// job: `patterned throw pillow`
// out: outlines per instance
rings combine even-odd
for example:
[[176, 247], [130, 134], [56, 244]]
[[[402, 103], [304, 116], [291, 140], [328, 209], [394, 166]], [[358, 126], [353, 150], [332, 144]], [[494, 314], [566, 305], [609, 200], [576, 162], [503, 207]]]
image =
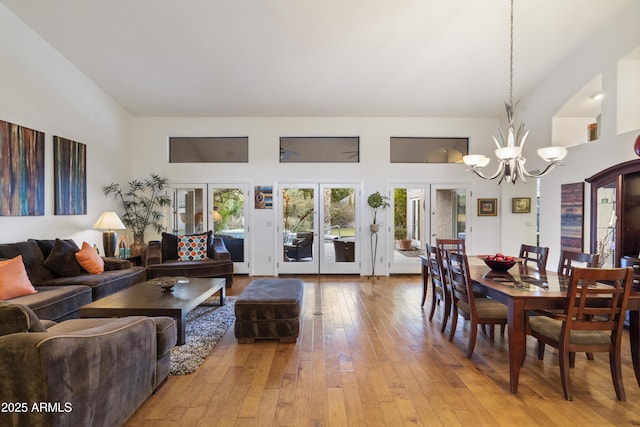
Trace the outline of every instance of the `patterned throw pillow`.
[[185, 261], [201, 260], [208, 259], [207, 252], [207, 243], [208, 237], [207, 233], [202, 235], [178, 235], [178, 256], [180, 260]]

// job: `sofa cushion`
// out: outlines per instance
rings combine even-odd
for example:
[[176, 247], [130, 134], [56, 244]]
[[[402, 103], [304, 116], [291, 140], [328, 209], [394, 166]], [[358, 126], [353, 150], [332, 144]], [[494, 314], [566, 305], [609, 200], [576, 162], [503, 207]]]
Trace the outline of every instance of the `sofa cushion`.
[[86, 242], [83, 242], [81, 250], [74, 254], [78, 262], [84, 270], [91, 274], [102, 274], [104, 271], [104, 261], [98, 254], [94, 248]]
[[80, 250], [74, 242], [67, 241], [60, 239], [56, 239], [53, 248], [48, 256], [45, 260], [45, 266], [55, 274], [62, 277], [72, 277], [82, 274], [82, 268], [76, 259], [75, 254]]
[[28, 276], [22, 260], [22, 256], [19, 255], [9, 260], [0, 261], [0, 300], [7, 300], [13, 298], [38, 292], [34, 288]]
[[62, 277], [53, 279], [43, 283], [44, 287], [51, 286], [74, 285], [84, 285], [90, 287], [93, 295], [91, 299], [96, 300], [105, 297], [130, 286], [145, 280], [145, 271], [144, 267], [133, 267], [125, 270], [118, 270], [106, 271], [102, 274], [97, 275], [83, 274], [72, 277]]
[[229, 286], [231, 278], [233, 274], [233, 263], [229, 261], [220, 261], [208, 259], [207, 260], [191, 261], [186, 261], [174, 260], [158, 264], [148, 265], [146, 268], [146, 276], [147, 280], [158, 277], [169, 276], [202, 277], [223, 277], [227, 278], [227, 286]]
[[45, 267], [44, 262], [45, 259], [37, 243], [33, 239], [25, 242], [11, 243], [0, 244], [0, 258], [4, 258], [9, 259], [21, 255], [25, 267], [30, 280], [34, 286], [38, 286], [41, 282], [52, 279], [54, 276], [52, 272]]
[[28, 307], [24, 305], [11, 303], [12, 302], [0, 302], [0, 335], [7, 335], [12, 333], [35, 332], [46, 332], [46, 329], [32, 310]]
[[[178, 252], [178, 235], [162, 232], [162, 258], [163, 262], [173, 260], [179, 259]], [[206, 234], [207, 238], [207, 258], [214, 258], [213, 249], [211, 248], [212, 236], [212, 231], [210, 230], [206, 233], [202, 233], [192, 234], [186, 236], [198, 236], [204, 234]]]
[[9, 300], [8, 302], [20, 304], [28, 306], [36, 315], [40, 319], [52, 320], [57, 322], [73, 318], [79, 317], [79, 307], [88, 304], [92, 302], [92, 296], [91, 289], [86, 286], [69, 286], [47, 286], [37, 287], [38, 292]]
[[177, 235], [178, 247], [178, 259], [185, 261], [192, 261], [208, 259], [208, 254], [207, 256], [209, 234], [204, 234], [200, 235]]

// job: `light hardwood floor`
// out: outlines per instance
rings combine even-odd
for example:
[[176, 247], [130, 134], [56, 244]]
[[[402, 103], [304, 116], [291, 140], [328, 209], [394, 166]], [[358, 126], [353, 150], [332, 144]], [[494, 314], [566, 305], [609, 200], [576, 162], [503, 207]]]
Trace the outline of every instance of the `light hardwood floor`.
[[[627, 403], [617, 402], [612, 384], [607, 355], [597, 353], [595, 361], [589, 361], [582, 355], [577, 355], [576, 366], [571, 373], [574, 389], [574, 402], [565, 401], [562, 395], [556, 349], [547, 348], [545, 361], [537, 361], [534, 340], [529, 336], [526, 361], [521, 372], [519, 391], [515, 395], [508, 392], [508, 351], [506, 339], [497, 333], [494, 342], [480, 333], [472, 360], [463, 357], [469, 325], [460, 319], [453, 344], [439, 331], [442, 309], [438, 308], [433, 323], [428, 322], [429, 302], [421, 309], [422, 286], [419, 276], [395, 276], [372, 279], [355, 276], [300, 276], [305, 282], [301, 334], [296, 344], [281, 344], [275, 341], [259, 341], [254, 344], [237, 345], [232, 326], [195, 374], [184, 376], [171, 376], [161, 389], [149, 398], [127, 423], [127, 427], [148, 426], [447, 426], [569, 426], [640, 425], [640, 389], [635, 379], [628, 349], [628, 333], [624, 338], [623, 363]], [[228, 295], [238, 295], [253, 278], [237, 275]]]

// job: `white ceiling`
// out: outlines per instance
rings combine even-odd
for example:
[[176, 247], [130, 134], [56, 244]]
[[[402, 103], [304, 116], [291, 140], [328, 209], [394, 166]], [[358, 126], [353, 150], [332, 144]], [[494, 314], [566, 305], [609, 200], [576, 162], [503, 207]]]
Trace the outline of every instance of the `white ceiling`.
[[[58, 51], [135, 116], [384, 116], [481, 117], [502, 115], [508, 94], [509, 46], [509, 0], [91, 0], [0, 0]], [[515, 0], [514, 98], [519, 98], [607, 22], [635, 0]]]

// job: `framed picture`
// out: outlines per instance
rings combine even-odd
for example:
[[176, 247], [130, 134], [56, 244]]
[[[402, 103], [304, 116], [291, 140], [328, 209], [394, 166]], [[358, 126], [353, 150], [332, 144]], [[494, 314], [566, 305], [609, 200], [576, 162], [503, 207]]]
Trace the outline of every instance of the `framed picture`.
[[578, 252], [582, 252], [584, 244], [583, 240], [584, 230], [584, 182], [577, 182], [579, 183], [561, 184], [561, 211], [560, 226], [560, 242], [561, 250], [569, 250]]
[[478, 216], [497, 216], [497, 201], [496, 197], [491, 199], [478, 199]]
[[531, 213], [531, 198], [525, 197], [513, 197], [512, 200], [512, 213]]

